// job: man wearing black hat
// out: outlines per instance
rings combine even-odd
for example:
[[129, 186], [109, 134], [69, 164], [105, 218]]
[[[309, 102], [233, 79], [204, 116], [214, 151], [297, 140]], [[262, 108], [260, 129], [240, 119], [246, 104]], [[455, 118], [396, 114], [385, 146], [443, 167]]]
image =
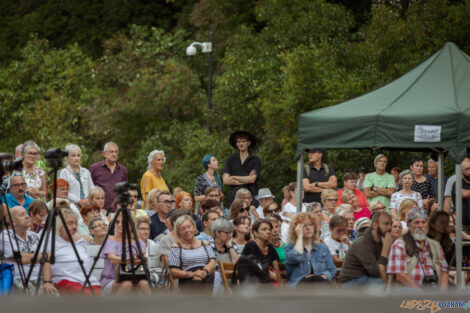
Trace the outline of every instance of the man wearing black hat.
[[[256, 138], [251, 134], [243, 130], [235, 132], [230, 136], [229, 141], [232, 146], [238, 150], [238, 153], [233, 154], [227, 159], [223, 169], [223, 181], [224, 185], [229, 185], [230, 189], [228, 194], [226, 206], [230, 207], [237, 191], [242, 188], [246, 188], [251, 192], [253, 199], [258, 195], [258, 188], [256, 182], [261, 173], [261, 160], [255, 155], [249, 152], [250, 149], [254, 149], [256, 145]], [[257, 201], [253, 200], [252, 205], [256, 206], [258, 205]]]
[[333, 168], [325, 163], [322, 163], [322, 148], [312, 148], [308, 150], [309, 164], [304, 166], [303, 173], [303, 187], [305, 192], [303, 202], [307, 203], [316, 202], [321, 202], [321, 194], [324, 189], [335, 189], [337, 186], [337, 179]]

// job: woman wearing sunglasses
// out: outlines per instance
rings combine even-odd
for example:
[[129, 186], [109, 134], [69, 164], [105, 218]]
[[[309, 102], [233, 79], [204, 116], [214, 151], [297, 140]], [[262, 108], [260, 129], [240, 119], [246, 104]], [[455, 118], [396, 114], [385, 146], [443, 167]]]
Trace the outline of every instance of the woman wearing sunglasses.
[[238, 200], [235, 200], [230, 207], [230, 219], [233, 221], [235, 218], [245, 216], [249, 217], [249, 210], [250, 212], [249, 204], [248, 202], [242, 199]]

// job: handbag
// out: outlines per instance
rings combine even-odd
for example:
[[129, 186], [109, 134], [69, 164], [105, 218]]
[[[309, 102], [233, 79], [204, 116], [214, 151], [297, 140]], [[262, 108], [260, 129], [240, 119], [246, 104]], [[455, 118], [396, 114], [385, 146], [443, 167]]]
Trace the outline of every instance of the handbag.
[[133, 268], [131, 264], [121, 264], [116, 267], [116, 276], [115, 281], [120, 282], [132, 280], [141, 281], [139, 280], [147, 279], [147, 276], [145, 272], [144, 268], [142, 264], [134, 265], [134, 267]]
[[[189, 289], [193, 290], [198, 290], [203, 292], [208, 291], [208, 292], [212, 291], [213, 286], [215, 277], [214, 271], [209, 273], [204, 279], [200, 280], [195, 280], [188, 278], [179, 278], [179, 288], [182, 290]], [[205, 266], [195, 266], [186, 270], [192, 272], [198, 270], [202, 270]], [[182, 246], [178, 243], [180, 251], [180, 260], [181, 268], [183, 263], [182, 256]], [[206, 245], [202, 241], [202, 247], [203, 247], [208, 258], [210, 261], [210, 257], [208, 253]]]

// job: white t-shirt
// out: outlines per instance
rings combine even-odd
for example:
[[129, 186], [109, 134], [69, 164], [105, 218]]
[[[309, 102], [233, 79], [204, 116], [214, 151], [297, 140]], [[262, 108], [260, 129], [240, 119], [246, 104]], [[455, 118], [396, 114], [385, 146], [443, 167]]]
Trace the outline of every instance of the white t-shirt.
[[346, 253], [348, 249], [348, 245], [344, 243], [340, 242], [338, 242], [331, 237], [331, 235], [325, 239], [325, 243], [328, 248], [329, 248], [331, 255], [336, 255], [342, 260], [344, 260]]
[[417, 202], [418, 203], [418, 207], [422, 207], [423, 206], [421, 193], [415, 191], [411, 194], [402, 194], [398, 192], [393, 193], [391, 197], [390, 208], [395, 208], [397, 213], [399, 209], [401, 202], [402, 202], [406, 199], [411, 199]]
[[[74, 251], [72, 245], [57, 234], [56, 236], [55, 249], [55, 263], [51, 264], [52, 276], [52, 282], [55, 284], [63, 280], [67, 280], [73, 282], [77, 282], [83, 285], [85, 282], [85, 277], [81, 269]], [[93, 259], [89, 257], [86, 241], [82, 238], [74, 243], [81, 260], [83, 260], [83, 266], [87, 273], [90, 271]], [[92, 285], [100, 285], [99, 281], [93, 275], [88, 279]], [[51, 250], [49, 245], [48, 252]], [[87, 287], [89, 287], [87, 283]]]
[[[16, 241], [13, 236], [14, 236], [12, 229], [4, 231], [0, 234], [0, 248], [2, 251], [4, 247], [5, 257], [8, 259], [5, 263], [14, 265], [14, 278], [19, 279], [21, 278], [19, 269], [18, 264], [14, 261], [8, 260], [10, 258], [13, 256], [12, 250], [12, 246], [15, 251], [19, 250], [22, 253], [30, 254], [34, 254], [37, 248], [39, 241], [39, 235], [34, 232], [30, 231], [26, 231], [26, 238], [24, 241], [20, 236], [16, 235], [16, 237], [18, 240], [19, 249], [17, 248]], [[35, 263], [30, 279], [32, 281], [36, 281], [38, 277], [39, 269], [39, 258]], [[28, 275], [30, 268], [30, 264], [23, 264], [23, 267], [25, 275]], [[10, 241], [11, 238], [12, 244]]]
[[[289, 202], [287, 202], [284, 206], [282, 211], [281, 218], [290, 222], [290, 219], [284, 216], [284, 213], [287, 212], [293, 215], [297, 214], [297, 208]], [[306, 206], [303, 202], [301, 212], [304, 213], [306, 212]]]

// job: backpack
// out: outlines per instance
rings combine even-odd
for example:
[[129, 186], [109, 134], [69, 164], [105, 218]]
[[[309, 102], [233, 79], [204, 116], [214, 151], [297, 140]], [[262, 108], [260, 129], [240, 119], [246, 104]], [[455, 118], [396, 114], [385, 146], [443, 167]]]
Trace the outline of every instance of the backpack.
[[231, 281], [232, 285], [234, 285], [247, 281], [255, 281], [263, 283], [271, 282], [269, 274], [269, 270], [267, 266], [260, 266], [254, 257], [250, 255], [241, 255], [234, 268]]
[[[310, 164], [308, 163], [309, 164], [305, 164], [304, 166], [305, 172], [306, 170], [307, 177], [310, 177]], [[328, 164], [324, 163], [322, 163], [323, 166], [325, 170], [326, 175], [329, 176], [329, 168]]]

